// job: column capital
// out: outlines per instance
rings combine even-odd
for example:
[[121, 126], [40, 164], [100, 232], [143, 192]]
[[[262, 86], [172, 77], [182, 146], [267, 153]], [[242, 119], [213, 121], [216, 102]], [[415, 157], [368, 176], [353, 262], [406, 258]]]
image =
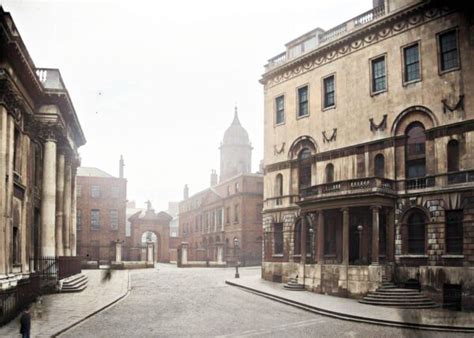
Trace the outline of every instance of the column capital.
[[374, 205], [369, 207], [371, 208], [369, 209], [374, 210], [378, 210], [382, 209], [382, 206], [380, 205]]
[[342, 213], [343, 212], [349, 212], [349, 207], [344, 207], [340, 209]]

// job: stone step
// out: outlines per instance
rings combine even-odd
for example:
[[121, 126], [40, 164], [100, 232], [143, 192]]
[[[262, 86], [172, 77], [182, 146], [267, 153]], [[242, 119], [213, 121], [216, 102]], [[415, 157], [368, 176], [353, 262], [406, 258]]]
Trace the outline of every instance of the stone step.
[[380, 306], [393, 307], [411, 309], [409, 308], [416, 309], [423, 309], [436, 308], [439, 306], [435, 303], [416, 303], [404, 304], [396, 303], [384, 302], [378, 303], [370, 301], [360, 300], [359, 302], [363, 304], [373, 305], [376, 306]]
[[62, 286], [60, 292], [79, 292], [83, 290], [87, 287], [88, 281], [88, 277], [83, 274], [77, 274], [77, 275], [69, 277], [69, 278], [63, 280], [62, 282]]
[[87, 282], [87, 277], [83, 275], [82, 277], [74, 279], [75, 280], [71, 280], [65, 281], [63, 282], [63, 286], [74, 286], [80, 284], [82, 284], [84, 281]]
[[367, 297], [373, 297], [383, 299], [394, 299], [407, 298], [414, 299], [427, 298], [423, 295], [421, 294], [415, 295], [403, 296], [396, 294], [398, 295], [382, 294], [373, 292], [369, 292], [369, 294], [367, 294]]
[[419, 294], [419, 290], [409, 289], [400, 288], [396, 287], [397, 288], [386, 288], [388, 289], [383, 288], [379, 288], [378, 287], [377, 292], [381, 292], [384, 293], [384, 292], [388, 293], [409, 294]]
[[379, 298], [370, 296], [366, 296], [365, 298], [364, 296], [364, 300], [369, 301], [380, 302], [401, 303], [433, 303], [433, 301], [428, 298], [424, 297], [420, 298]]

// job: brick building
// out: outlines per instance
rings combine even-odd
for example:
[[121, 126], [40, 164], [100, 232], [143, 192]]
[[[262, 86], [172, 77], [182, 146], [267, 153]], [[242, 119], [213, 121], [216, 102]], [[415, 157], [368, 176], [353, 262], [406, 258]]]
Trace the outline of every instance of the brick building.
[[[247, 132], [241, 125], [236, 110], [232, 124], [226, 131], [220, 148], [221, 154], [221, 177], [219, 183], [216, 171], [211, 172], [210, 187], [191, 196], [186, 185], [184, 191], [184, 200], [179, 203], [179, 226], [180, 238], [188, 244], [188, 259], [198, 261], [216, 261], [217, 251], [217, 245], [224, 245], [224, 260], [231, 265], [239, 260], [244, 265], [257, 265], [261, 264], [262, 242], [262, 235], [261, 216], [263, 192], [263, 178], [261, 174], [250, 173], [251, 167], [251, 153], [252, 149]], [[238, 242], [238, 248], [234, 247]]]
[[84, 257], [88, 260], [96, 260], [111, 261], [115, 260], [115, 247], [114, 243], [117, 241], [125, 241], [126, 206], [127, 194], [127, 181], [123, 176], [122, 168], [120, 177], [115, 177], [97, 168], [85, 167], [79, 167], [77, 171], [77, 183], [76, 187], [77, 203], [76, 221], [77, 227], [77, 239], [78, 255]]
[[264, 132], [265, 196], [263, 215], [265, 241], [262, 274], [265, 279], [285, 282], [298, 276], [298, 282], [309, 290], [343, 296], [360, 297], [379, 288], [384, 280], [403, 286], [416, 286], [438, 303], [463, 309], [474, 308], [474, 105], [473, 12], [453, 1], [385, 0], [375, 1], [372, 9], [327, 31], [318, 28], [287, 43], [285, 52], [269, 60], [261, 81], [264, 86], [265, 103]]

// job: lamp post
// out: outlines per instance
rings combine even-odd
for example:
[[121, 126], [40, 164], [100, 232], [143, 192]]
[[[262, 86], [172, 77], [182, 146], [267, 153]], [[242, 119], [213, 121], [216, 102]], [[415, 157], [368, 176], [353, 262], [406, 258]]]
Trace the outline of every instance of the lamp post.
[[362, 235], [363, 227], [362, 225], [358, 225], [357, 228], [359, 235], [359, 262], [361, 266], [362, 264]]
[[234, 247], [236, 254], [237, 260], [236, 265], [235, 278], [240, 278], [239, 272], [238, 268], [240, 263], [239, 260], [238, 250], [239, 248], [239, 242], [238, 238], [234, 238]]

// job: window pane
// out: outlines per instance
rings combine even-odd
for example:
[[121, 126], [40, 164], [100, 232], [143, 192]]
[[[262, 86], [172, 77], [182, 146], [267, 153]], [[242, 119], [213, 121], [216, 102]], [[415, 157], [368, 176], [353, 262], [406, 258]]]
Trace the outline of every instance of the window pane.
[[385, 58], [383, 57], [372, 61], [372, 71], [373, 83], [372, 88], [373, 92], [377, 92], [386, 89], [385, 63]]
[[275, 224], [274, 225], [274, 231], [273, 235], [274, 243], [274, 254], [283, 254], [283, 224], [281, 223], [277, 223]]
[[411, 81], [420, 79], [419, 58], [419, 49], [418, 44], [404, 49], [405, 69], [405, 81]]
[[423, 214], [416, 212], [410, 216], [408, 222], [408, 252], [415, 254], [425, 254], [425, 220]]
[[276, 98], [276, 124], [283, 123], [284, 121], [284, 96], [279, 96], [281, 97]]
[[463, 210], [457, 210], [455, 211], [446, 211], [446, 253], [451, 254], [463, 254]]
[[441, 66], [442, 70], [447, 70], [458, 67], [458, 57], [457, 38], [455, 30], [447, 33], [440, 35], [439, 39], [441, 55]]
[[299, 89], [298, 90], [299, 108], [298, 112], [298, 116], [304, 116], [308, 114], [308, 87], [306, 86]]
[[335, 90], [334, 89], [334, 76], [332, 76], [325, 79], [324, 80], [324, 108], [329, 107], [334, 105], [335, 104], [334, 95]]

